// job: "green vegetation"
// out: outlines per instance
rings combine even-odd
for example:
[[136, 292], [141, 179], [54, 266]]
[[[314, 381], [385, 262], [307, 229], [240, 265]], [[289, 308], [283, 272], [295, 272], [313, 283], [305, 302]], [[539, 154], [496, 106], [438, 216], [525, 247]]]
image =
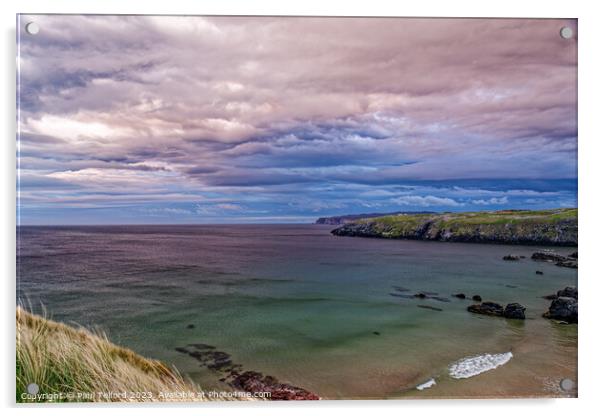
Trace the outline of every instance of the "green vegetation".
[[[104, 334], [91, 332], [82, 328], [78, 329], [31, 314], [19, 307], [16, 312], [17, 332], [16, 359], [16, 402], [63, 401], [203, 401], [210, 400], [199, 387], [184, 379], [175, 371], [158, 361], [145, 358], [128, 349], [117, 346], [108, 341]], [[38, 396], [27, 397], [27, 386], [31, 383], [36, 383], [39, 387]], [[119, 393], [109, 397], [107, 393]]]
[[477, 212], [430, 214], [403, 214], [361, 219], [333, 230], [333, 235], [434, 240], [447, 241], [482, 242], [521, 244], [563, 245], [572, 246], [577, 245], [577, 235], [578, 211], [575, 207], [567, 209], [552, 209], [535, 211], [529, 210], [512, 210]]

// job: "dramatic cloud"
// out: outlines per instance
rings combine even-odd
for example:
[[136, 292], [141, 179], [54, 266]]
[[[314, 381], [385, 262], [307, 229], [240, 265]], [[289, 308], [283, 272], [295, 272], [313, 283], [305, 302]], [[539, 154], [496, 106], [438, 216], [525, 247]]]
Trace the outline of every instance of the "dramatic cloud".
[[[568, 206], [576, 204], [577, 145], [576, 102], [577, 39], [565, 40], [558, 35], [561, 26], [576, 27], [576, 21], [553, 19], [432, 19], [95, 16], [20, 16], [19, 65], [21, 219], [24, 223], [309, 221], [317, 216], [378, 210], [423, 209], [455, 210]], [[26, 35], [22, 26], [34, 19], [42, 28], [36, 36]]]
[[438, 207], [442, 206], [455, 207], [461, 206], [462, 204], [453, 199], [449, 198], [445, 198], [430, 195], [426, 196], [404, 196], [393, 199], [391, 201], [397, 204], [407, 206], [431, 207], [435, 206]]

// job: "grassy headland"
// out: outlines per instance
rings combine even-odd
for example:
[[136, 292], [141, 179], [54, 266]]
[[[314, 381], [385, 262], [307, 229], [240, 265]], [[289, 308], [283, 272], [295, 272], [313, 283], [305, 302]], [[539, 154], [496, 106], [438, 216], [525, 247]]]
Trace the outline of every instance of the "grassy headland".
[[[184, 379], [175, 371], [158, 361], [145, 358], [128, 349], [120, 347], [108, 341], [104, 334], [91, 332], [82, 328], [75, 328], [34, 315], [19, 307], [16, 312], [17, 332], [16, 359], [16, 402], [79, 401], [205, 401], [210, 400], [199, 387]], [[31, 382], [39, 386], [38, 396], [28, 395], [28, 386]]]
[[477, 212], [430, 214], [410, 214], [390, 215], [373, 218], [363, 218], [346, 224], [332, 231], [333, 235], [344, 236], [376, 237], [383, 238], [488, 243], [577, 246], [578, 211], [576, 207], [567, 209], [531, 210], [512, 210]]

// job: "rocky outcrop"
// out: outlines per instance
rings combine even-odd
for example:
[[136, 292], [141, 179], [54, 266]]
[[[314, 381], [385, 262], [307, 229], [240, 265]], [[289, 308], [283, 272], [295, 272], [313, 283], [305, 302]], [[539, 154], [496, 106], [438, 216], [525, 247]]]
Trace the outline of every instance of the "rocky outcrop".
[[503, 315], [505, 318], [512, 319], [520, 319], [524, 320], [525, 318], [525, 312], [526, 308], [520, 304], [518, 303], [510, 303], [504, 308]]
[[224, 375], [220, 380], [227, 383], [233, 388], [247, 392], [267, 394], [268, 396], [261, 396], [271, 400], [320, 400], [319, 396], [303, 388], [280, 382], [274, 377], [255, 371], [242, 371], [242, 365], [233, 363], [229, 354], [218, 350], [213, 346], [205, 344], [190, 344], [185, 347], [178, 347], [174, 350], [186, 354], [194, 358], [200, 362], [202, 366]]
[[473, 295], [472, 298], [472, 300], [479, 302], [481, 302], [482, 301], [482, 297], [479, 295]]
[[568, 297], [558, 297], [552, 301], [548, 311], [543, 314], [545, 318], [557, 320], [566, 322], [571, 323], [578, 323], [578, 303], [577, 299]]
[[497, 303], [491, 302], [483, 302], [483, 303], [471, 305], [466, 309], [470, 312], [487, 315], [494, 316], [503, 316], [503, 312], [504, 310], [503, 306]]
[[504, 307], [498, 303], [492, 302], [483, 302], [481, 303], [468, 306], [467, 310], [470, 312], [492, 316], [504, 317], [510, 319], [525, 319], [525, 312], [526, 308], [518, 303], [511, 303]]
[[565, 287], [565, 288], [558, 291], [557, 293], [557, 297], [568, 297], [576, 299], [578, 299], [578, 291], [576, 287]]
[[549, 251], [540, 251], [532, 254], [531, 259], [537, 261], [543, 261], [553, 263], [558, 266], [563, 267], [574, 268], [578, 268], [578, 264], [577, 259], [569, 256], [563, 256], [557, 253]]
[[249, 392], [265, 393], [269, 393], [269, 400], [320, 400], [319, 396], [304, 389], [280, 382], [275, 378], [271, 376], [267, 376], [255, 371], [246, 371], [240, 374], [235, 375], [229, 384], [238, 389]]
[[576, 287], [566, 287], [560, 290], [554, 295], [548, 295], [545, 299], [552, 299], [552, 302], [547, 312], [542, 315], [546, 318], [572, 323], [578, 323], [578, 291]]
[[[426, 240], [456, 242], [490, 243], [559, 246], [577, 246], [577, 209], [559, 209], [557, 210], [529, 211], [496, 211], [496, 212], [394, 215], [372, 218], [364, 218], [348, 222], [331, 231], [333, 235], [340, 236]], [[517, 256], [509, 256], [507, 260], [518, 260]]]

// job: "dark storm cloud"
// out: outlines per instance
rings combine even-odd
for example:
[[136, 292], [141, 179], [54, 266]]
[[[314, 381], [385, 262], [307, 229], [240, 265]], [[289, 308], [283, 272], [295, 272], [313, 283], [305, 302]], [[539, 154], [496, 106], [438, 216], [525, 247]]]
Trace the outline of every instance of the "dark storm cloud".
[[[562, 195], [487, 195], [489, 184], [496, 180], [511, 185], [506, 191], [531, 189], [535, 193], [555, 186], [557, 179], [572, 181], [576, 178], [576, 40], [563, 40], [557, 33], [562, 25], [577, 26], [573, 20], [501, 19], [431, 19], [76, 16], [33, 16], [42, 29], [37, 36], [21, 36], [19, 63], [22, 172], [36, 178], [49, 194], [70, 184], [102, 195], [90, 203], [102, 208], [103, 192], [119, 187], [124, 193], [149, 194], [161, 207], [146, 207], [146, 213], [194, 213], [197, 200], [206, 198], [276, 217], [302, 214], [293, 207], [310, 206], [317, 212], [352, 210], [363, 204], [385, 209], [394, 206], [458, 208], [507, 206], [514, 204], [566, 204], [575, 199], [573, 189], [561, 189]], [[469, 180], [483, 195], [462, 196], [453, 188]], [[396, 187], [414, 183], [413, 195], [399, 194]], [[170, 198], [191, 206], [169, 207]], [[221, 210], [235, 216], [236, 210]]]

